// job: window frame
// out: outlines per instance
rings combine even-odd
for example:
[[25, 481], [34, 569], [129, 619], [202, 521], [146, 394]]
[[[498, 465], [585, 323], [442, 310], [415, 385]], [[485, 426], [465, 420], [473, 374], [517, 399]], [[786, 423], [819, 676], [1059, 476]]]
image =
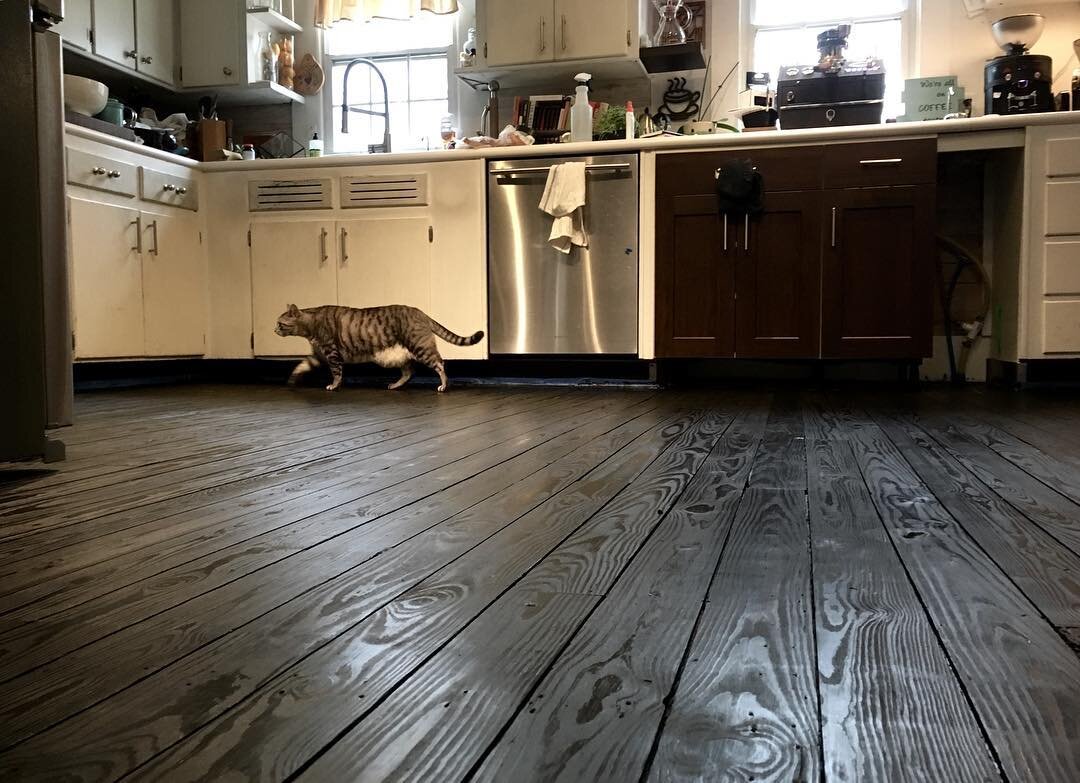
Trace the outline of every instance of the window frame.
[[[334, 90], [333, 79], [334, 67], [360, 57], [370, 59], [377, 63], [383, 60], [399, 60], [407, 58], [446, 57], [447, 79], [447, 96], [448, 112], [457, 116], [457, 93], [455, 81], [453, 55], [455, 45], [453, 41], [446, 47], [435, 47], [368, 54], [359, 53], [330, 55], [324, 52], [322, 59], [322, 65], [325, 77], [322, 93], [324, 97], [322, 104], [323, 114], [324, 140], [328, 154], [334, 152], [337, 139], [340, 134], [340, 106], [336, 111], [333, 104]], [[345, 154], [368, 154], [365, 150]], [[394, 152], [399, 151], [395, 145]]]
[[[859, 22], [876, 22], [900, 19], [901, 35], [900, 49], [901, 53], [900, 77], [905, 80], [910, 78], [915, 69], [917, 49], [917, 0], [908, 0], [905, 10], [898, 14], [873, 15], [861, 16], [857, 18]], [[768, 31], [801, 29], [806, 28], [806, 24], [773, 25], [759, 26], [752, 23], [753, 5], [756, 0], [741, 0], [742, 38], [741, 54], [742, 63], [746, 66], [740, 70], [745, 72], [753, 68], [757, 33], [762, 30]], [[837, 19], [827, 22], [814, 22], [813, 27], [852, 21], [850, 17]], [[776, 88], [776, 74], [769, 74], [773, 81], [772, 89]], [[745, 85], [740, 81], [738, 88], [739, 92], [744, 91]]]

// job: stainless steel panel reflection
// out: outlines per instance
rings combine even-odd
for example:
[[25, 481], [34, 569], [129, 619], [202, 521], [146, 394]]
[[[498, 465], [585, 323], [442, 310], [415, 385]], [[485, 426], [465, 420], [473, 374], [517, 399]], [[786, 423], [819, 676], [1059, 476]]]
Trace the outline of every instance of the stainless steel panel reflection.
[[[489, 293], [491, 353], [499, 354], [636, 354], [638, 305], [638, 202], [637, 159], [636, 155], [496, 161], [489, 166]], [[556, 251], [547, 244], [552, 218], [538, 208], [550, 165], [572, 160], [597, 165], [586, 174], [587, 199], [584, 224], [589, 238], [589, 248], [574, 248], [568, 256]]]

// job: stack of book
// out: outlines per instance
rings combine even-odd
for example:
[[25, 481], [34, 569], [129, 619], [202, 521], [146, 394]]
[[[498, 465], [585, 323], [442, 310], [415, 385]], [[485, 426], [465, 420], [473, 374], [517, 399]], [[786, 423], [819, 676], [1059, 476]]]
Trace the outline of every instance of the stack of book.
[[[570, 126], [570, 111], [573, 100], [571, 96], [553, 95], [535, 95], [526, 97], [520, 96], [515, 97], [511, 121], [516, 127], [528, 130], [538, 143], [558, 141], [560, 137], [568, 131]], [[609, 103], [589, 101], [594, 120], [609, 107]]]

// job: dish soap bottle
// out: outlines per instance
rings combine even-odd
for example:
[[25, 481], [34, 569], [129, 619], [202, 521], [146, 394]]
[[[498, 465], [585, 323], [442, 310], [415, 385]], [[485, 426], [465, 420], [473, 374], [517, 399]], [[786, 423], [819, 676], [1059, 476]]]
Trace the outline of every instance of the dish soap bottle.
[[586, 142], [592, 140], [592, 109], [589, 103], [588, 94], [591, 75], [587, 73], [580, 73], [575, 76], [577, 84], [574, 101], [571, 111], [570, 122], [571, 142]]
[[324, 147], [322, 139], [321, 140], [318, 133], [316, 130], [309, 141], [307, 153], [308, 157], [321, 157], [323, 152]]

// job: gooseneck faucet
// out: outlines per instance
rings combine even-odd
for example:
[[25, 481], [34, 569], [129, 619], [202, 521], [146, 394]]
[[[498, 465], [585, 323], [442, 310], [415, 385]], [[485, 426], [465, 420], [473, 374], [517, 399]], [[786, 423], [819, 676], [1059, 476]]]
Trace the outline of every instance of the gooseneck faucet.
[[[366, 58], [357, 58], [350, 61], [345, 70], [342, 81], [342, 114], [341, 133], [348, 133], [349, 111], [374, 116], [380, 116], [384, 119], [383, 152], [391, 153], [391, 143], [389, 119], [389, 100], [387, 84], [384, 75], [373, 60]], [[350, 73], [357, 64], [363, 64], [369, 66], [379, 78], [382, 84], [384, 109], [381, 113], [373, 110], [349, 106], [348, 97], [348, 82]], [[375, 153], [377, 145], [370, 145], [368, 150]]]

